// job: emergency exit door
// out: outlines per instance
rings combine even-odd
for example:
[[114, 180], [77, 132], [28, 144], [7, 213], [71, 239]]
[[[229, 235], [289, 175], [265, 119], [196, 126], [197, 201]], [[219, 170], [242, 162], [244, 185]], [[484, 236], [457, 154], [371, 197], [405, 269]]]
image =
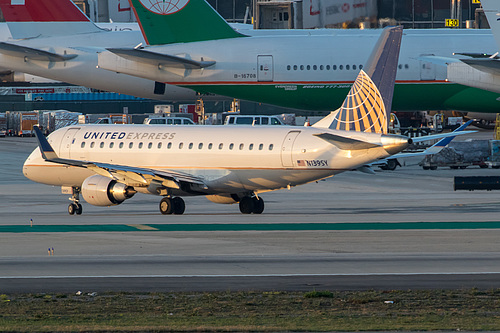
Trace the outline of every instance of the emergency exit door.
[[259, 55], [257, 60], [258, 64], [258, 69], [257, 73], [258, 77], [257, 76], [258, 81], [273, 81], [273, 56], [269, 55]]

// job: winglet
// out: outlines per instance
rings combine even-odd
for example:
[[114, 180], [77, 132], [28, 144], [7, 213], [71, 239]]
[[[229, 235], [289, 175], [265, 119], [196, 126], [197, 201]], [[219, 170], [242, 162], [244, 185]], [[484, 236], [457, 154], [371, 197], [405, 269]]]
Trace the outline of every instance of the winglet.
[[33, 126], [33, 129], [38, 142], [38, 145], [42, 155], [43, 159], [46, 160], [50, 161], [51, 160], [58, 159], [58, 157], [54, 150], [41, 131], [38, 126]]

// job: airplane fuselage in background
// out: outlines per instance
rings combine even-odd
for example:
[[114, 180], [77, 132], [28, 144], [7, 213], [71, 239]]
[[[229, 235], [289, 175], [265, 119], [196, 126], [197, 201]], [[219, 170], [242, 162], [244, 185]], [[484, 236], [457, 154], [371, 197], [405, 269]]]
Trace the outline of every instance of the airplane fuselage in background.
[[[99, 66], [110, 71], [123, 73], [193, 89], [202, 93], [212, 93], [293, 108], [312, 110], [332, 110], [343, 100], [360, 68], [367, 61], [367, 55], [380, 34], [380, 30], [322, 30], [316, 31], [292, 30], [281, 32], [250, 32], [259, 36], [147, 47], [147, 51], [179, 56], [194, 60], [215, 61], [215, 65], [202, 69], [188, 70], [128, 60], [107, 51], [99, 54]], [[393, 109], [398, 111], [411, 110], [438, 110], [447, 109], [469, 111], [477, 110], [497, 112], [500, 105], [499, 95], [451, 83], [446, 81], [446, 68], [418, 60], [420, 55], [452, 56], [452, 52], [495, 52], [497, 47], [489, 30], [443, 30], [405, 30], [402, 43], [394, 97]]]

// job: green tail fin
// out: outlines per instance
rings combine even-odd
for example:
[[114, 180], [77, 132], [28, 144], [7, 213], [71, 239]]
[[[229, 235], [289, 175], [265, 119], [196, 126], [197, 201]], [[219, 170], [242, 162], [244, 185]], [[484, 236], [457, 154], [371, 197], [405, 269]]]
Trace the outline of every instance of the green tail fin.
[[230, 38], [245, 37], [232, 29], [222, 17], [204, 0], [129, 0], [134, 10], [146, 42], [150, 45], [157, 45], [175, 43], [203, 41]]

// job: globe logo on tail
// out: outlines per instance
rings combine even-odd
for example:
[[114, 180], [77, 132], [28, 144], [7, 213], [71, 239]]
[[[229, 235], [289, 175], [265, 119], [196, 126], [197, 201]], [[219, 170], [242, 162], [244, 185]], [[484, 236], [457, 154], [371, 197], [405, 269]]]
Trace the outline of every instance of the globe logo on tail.
[[164, 15], [174, 14], [184, 8], [190, 0], [139, 0], [144, 7], [150, 11], [157, 14]]

